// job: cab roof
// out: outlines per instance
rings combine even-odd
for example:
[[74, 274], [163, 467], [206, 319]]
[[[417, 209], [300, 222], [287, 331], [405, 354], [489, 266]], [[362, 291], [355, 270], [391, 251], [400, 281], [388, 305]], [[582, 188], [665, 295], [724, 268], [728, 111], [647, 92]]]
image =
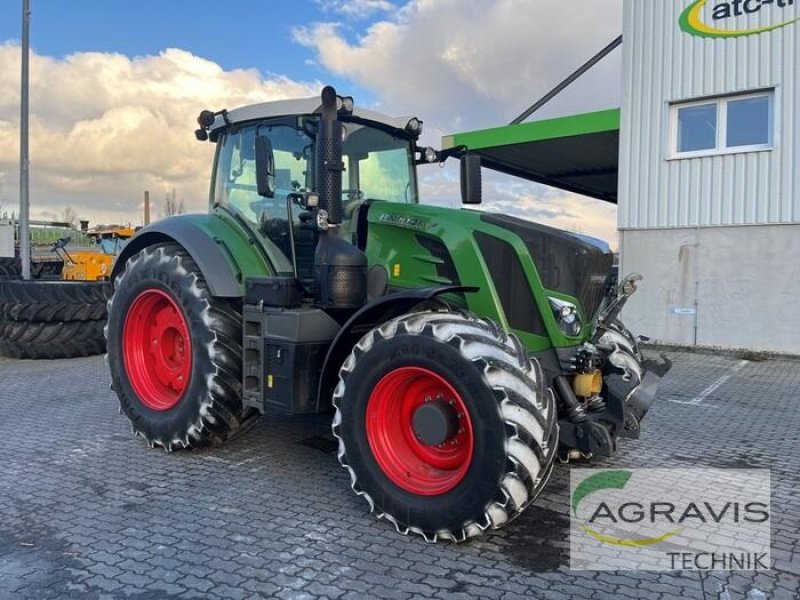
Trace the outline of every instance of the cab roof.
[[[242, 107], [230, 110], [223, 115], [217, 115], [214, 124], [209, 128], [210, 132], [223, 127], [228, 124], [276, 117], [302, 115], [309, 115], [320, 112], [321, 108], [319, 95], [314, 97], [266, 102]], [[411, 117], [392, 117], [360, 107], [356, 105], [352, 114], [355, 118], [375, 122], [400, 130], [404, 130]]]

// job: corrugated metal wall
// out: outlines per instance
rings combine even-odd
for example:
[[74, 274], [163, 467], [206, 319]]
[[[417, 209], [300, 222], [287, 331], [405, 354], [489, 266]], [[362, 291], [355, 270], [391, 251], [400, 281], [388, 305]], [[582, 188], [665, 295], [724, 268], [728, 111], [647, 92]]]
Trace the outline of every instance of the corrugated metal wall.
[[[797, 74], [800, 70], [800, 22], [768, 33], [729, 39], [711, 39], [692, 36], [679, 28], [679, 16], [692, 0], [624, 0], [623, 84], [618, 222], [620, 229], [638, 229], [781, 223], [800, 223], [800, 93]], [[669, 102], [775, 87], [775, 133], [774, 150], [721, 156], [669, 160]], [[782, 9], [774, 1], [753, 15], [725, 19], [726, 27], [749, 28], [774, 24], [778, 10], [783, 18], [800, 17], [800, 0]], [[711, 0], [705, 11], [709, 11], [722, 0]]]

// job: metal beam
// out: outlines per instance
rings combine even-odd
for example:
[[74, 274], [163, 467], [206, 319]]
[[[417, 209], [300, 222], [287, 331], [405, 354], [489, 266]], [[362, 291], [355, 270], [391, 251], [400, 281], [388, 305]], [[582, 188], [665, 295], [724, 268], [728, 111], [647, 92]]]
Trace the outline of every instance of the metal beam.
[[549, 92], [512, 121], [510, 124], [513, 125], [521, 123], [531, 115], [542, 107], [596, 64], [622, 43], [622, 35], [620, 35], [599, 52], [570, 75]]
[[21, 105], [20, 114], [20, 196], [19, 233], [20, 253], [22, 277], [26, 280], [30, 279], [31, 272], [30, 225], [29, 221], [30, 211], [29, 178], [29, 51], [30, 0], [23, 0], [22, 7]]

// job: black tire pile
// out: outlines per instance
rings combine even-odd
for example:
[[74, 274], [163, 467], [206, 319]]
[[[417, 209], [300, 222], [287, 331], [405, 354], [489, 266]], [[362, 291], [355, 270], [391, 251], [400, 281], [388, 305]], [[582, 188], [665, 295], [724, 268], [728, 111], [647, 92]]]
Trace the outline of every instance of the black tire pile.
[[13, 258], [9, 257], [0, 257], [0, 281], [7, 279], [14, 279], [20, 277], [21, 273], [20, 259], [16, 257]]
[[105, 352], [105, 340], [103, 332], [107, 316], [107, 303], [112, 291], [112, 285], [107, 282], [27, 281], [9, 279], [0, 279], [0, 355], [14, 358], [43, 359], [69, 358], [101, 354]]

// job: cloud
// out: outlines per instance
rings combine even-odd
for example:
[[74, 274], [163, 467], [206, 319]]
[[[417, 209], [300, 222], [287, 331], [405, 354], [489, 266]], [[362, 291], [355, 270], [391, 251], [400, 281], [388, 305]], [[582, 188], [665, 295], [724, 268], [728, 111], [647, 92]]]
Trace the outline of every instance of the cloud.
[[[391, 15], [366, 27], [354, 40], [350, 28], [328, 21], [294, 29], [295, 41], [313, 50], [317, 64], [371, 92], [378, 98], [379, 109], [391, 114], [416, 114], [426, 123], [425, 144], [438, 145], [443, 134], [506, 124], [621, 33], [622, 0], [597, 0], [567, 3], [554, 0], [411, 0]], [[501, 175], [485, 175], [484, 209], [509, 213], [601, 237], [616, 246], [616, 206]], [[621, 54], [618, 49], [532, 117], [538, 119], [619, 106], [621, 89]], [[420, 177], [422, 201], [458, 206], [458, 184], [451, 168]]]
[[[532, 220], [565, 230], [591, 235], [605, 241], [615, 250], [618, 246], [618, 235], [616, 227], [616, 206], [606, 202], [578, 195], [492, 171], [484, 171], [483, 184], [483, 202], [478, 208], [483, 211], [506, 214]], [[420, 167], [419, 178], [420, 195], [423, 203], [458, 208], [462, 208], [458, 188], [458, 169], [455, 162], [440, 169], [433, 166]]]
[[[130, 58], [119, 54], [84, 52], [58, 59], [31, 53], [31, 117], [30, 122], [32, 209], [33, 218], [54, 217], [68, 204], [75, 206], [81, 216], [96, 221], [140, 221], [142, 192], [148, 188], [155, 203], [160, 204], [168, 190], [175, 189], [191, 210], [205, 210], [213, 149], [212, 144], [200, 144], [194, 139], [195, 117], [204, 108], [216, 109], [272, 100], [315, 95], [322, 85], [318, 82], [299, 82], [276, 74], [263, 75], [253, 69], [224, 70], [218, 64], [179, 49], [167, 49], [158, 55]], [[0, 180], [4, 183], [0, 195], [8, 210], [16, 207], [19, 148], [19, 46], [13, 43], [0, 44]]]
[[[54, 217], [68, 204], [93, 221], [139, 221], [142, 190], [149, 189], [157, 206], [173, 187], [192, 210], [205, 210], [213, 146], [194, 141], [195, 117], [201, 109], [230, 107], [275, 99], [316, 95], [322, 85], [317, 81], [242, 69], [226, 70], [213, 62], [180, 49], [168, 49], [156, 56], [130, 57], [114, 53], [78, 52], [62, 59], [32, 54], [31, 121], [32, 199], [34, 217]], [[506, 123], [617, 35], [621, 27], [621, 0], [594, 0], [567, 4], [559, 0], [416, 0], [404, 3], [381, 0], [321, 1], [330, 15], [342, 16], [347, 24], [321, 23], [295, 29], [294, 38], [311, 50], [316, 75], [324, 80], [330, 73], [372, 93], [378, 109], [391, 114], [415, 114], [425, 120], [424, 144], [437, 145], [442, 134]], [[578, 229], [614, 241], [614, 206], [503, 176], [485, 173], [485, 209], [512, 213], [570, 229]], [[15, 206], [18, 190], [19, 45], [0, 43], [0, 205]], [[542, 110], [535, 118], [610, 107], [619, 103], [619, 50]], [[432, 168], [421, 177], [422, 201], [459, 207], [457, 175], [452, 166], [442, 171]], [[378, 22], [356, 25], [357, 15], [379, 15]]]
[[348, 18], [357, 19], [365, 19], [377, 14], [390, 12], [396, 9], [395, 5], [387, 0], [316, 0], [322, 7], [324, 12], [330, 12], [340, 14]]
[[[294, 29], [294, 39], [315, 52], [319, 63], [332, 72], [376, 93], [387, 110], [416, 113], [435, 122], [446, 131], [497, 125], [511, 120], [621, 32], [621, 0], [596, 0], [566, 4], [561, 0], [412, 0], [396, 11], [392, 16], [369, 25], [354, 42], [347, 39], [339, 24], [330, 21]], [[550, 114], [585, 111], [619, 105], [621, 57], [618, 50], [588, 73], [572, 90], [565, 92], [536, 118]]]

